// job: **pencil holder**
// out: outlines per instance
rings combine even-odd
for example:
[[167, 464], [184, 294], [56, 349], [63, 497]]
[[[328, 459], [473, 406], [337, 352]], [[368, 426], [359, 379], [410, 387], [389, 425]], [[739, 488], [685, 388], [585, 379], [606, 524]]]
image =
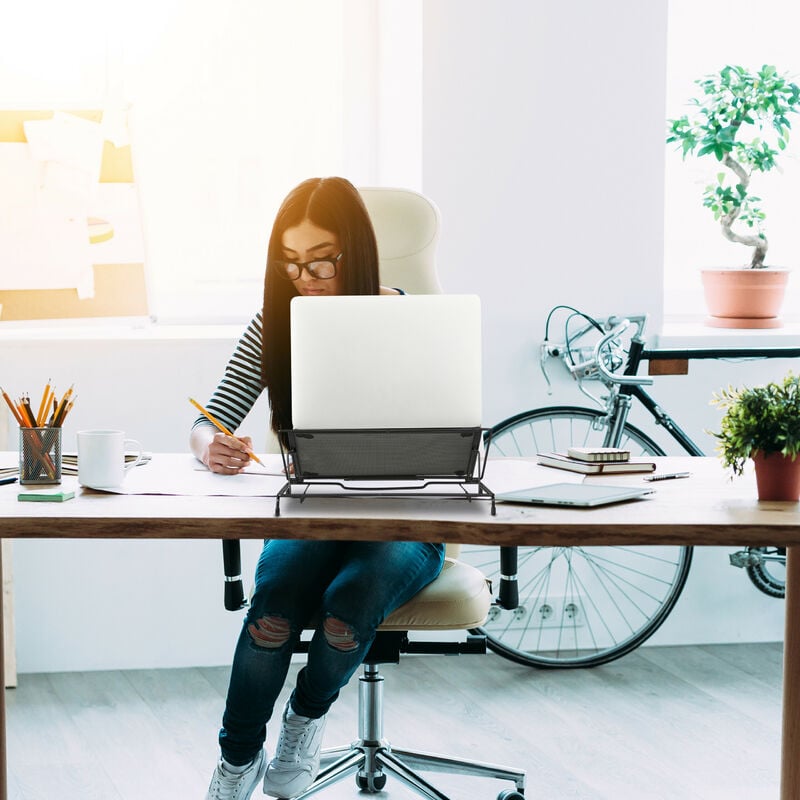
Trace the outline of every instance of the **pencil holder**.
[[61, 482], [62, 464], [62, 429], [58, 427], [39, 427], [29, 428], [21, 427], [19, 442], [19, 484], [57, 484]]

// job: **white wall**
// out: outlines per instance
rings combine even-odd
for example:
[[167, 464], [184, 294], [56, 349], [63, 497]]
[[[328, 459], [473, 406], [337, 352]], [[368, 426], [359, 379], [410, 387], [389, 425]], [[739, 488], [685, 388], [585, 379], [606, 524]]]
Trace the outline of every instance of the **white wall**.
[[[601, 316], [648, 312], [650, 333], [660, 330], [662, 296], [664, 127], [667, 0], [645, 3], [629, 0], [561, 4], [512, 0], [489, 7], [478, 0], [440, 0], [424, 4], [424, 87], [423, 188], [444, 210], [440, 273], [446, 291], [475, 291], [482, 296], [485, 323], [484, 386], [487, 421], [494, 422], [527, 408], [558, 403], [585, 404], [573, 383], [560, 382], [549, 397], [537, 361], [547, 310], [561, 302]], [[758, 593], [740, 571], [728, 566], [727, 550], [698, 549], [683, 598], [653, 642], [775, 640], [783, 636], [783, 604]], [[788, 364], [736, 365], [694, 363], [689, 377], [660, 379], [653, 393], [709, 454], [714, 443], [703, 431], [714, 427], [720, 415], [707, 405], [713, 391], [726, 384], [770, 379], [785, 372]]]
[[[221, 545], [217, 542], [42, 540], [15, 540], [13, 550], [18, 668], [20, 672], [229, 663], [241, 616], [223, 610]], [[144, 330], [121, 339], [113, 332], [99, 329], [92, 340], [68, 338], [22, 342], [6, 338], [0, 342], [0, 374], [20, 388], [39, 386], [49, 375], [60, 388], [75, 382], [77, 401], [64, 429], [64, 450], [75, 450], [75, 431], [85, 428], [119, 428], [141, 441], [145, 449], [159, 451], [187, 451], [188, 431], [197, 414], [186, 399], [208, 397], [234, 345], [239, 330], [221, 330], [214, 339], [190, 329], [173, 330], [177, 338], [159, 338]], [[267, 407], [263, 397], [244, 424], [257, 441], [265, 442]], [[256, 541], [242, 543], [245, 574], [252, 575], [260, 544]], [[0, 450], [4, 439], [15, 448], [16, 431], [0, 432]], [[272, 515], [272, 505], [265, 500], [265, 516]]]
[[[545, 314], [551, 306], [563, 301], [597, 314], [649, 311], [658, 330], [661, 306], [664, 86], [666, 0], [643, 4], [633, 0], [561, 4], [512, 0], [492, 5], [474, 0], [433, 0], [424, 3], [423, 134], [423, 188], [442, 209], [441, 276], [446, 291], [480, 293], [484, 309], [485, 410], [487, 424], [529, 407], [580, 398], [572, 386], [560, 385], [553, 397], [546, 396], [537, 361]], [[218, 543], [42, 541], [15, 541], [15, 581], [19, 669], [30, 671], [229, 663], [240, 616], [223, 611], [220, 550]], [[124, 340], [15, 342], [0, 339], [0, 376], [13, 375], [15, 386], [38, 386], [51, 375], [61, 387], [75, 380], [80, 397], [66, 428], [66, 447], [79, 427], [119, 426], [153, 450], [184, 450], [193, 413], [185, 397], [208, 395], [234, 343], [234, 332], [206, 340], [187, 330], [185, 338], [157, 339], [147, 332]], [[782, 603], [763, 597], [727, 564], [726, 549], [699, 552], [684, 597], [658, 637], [661, 642], [774, 640], [782, 636]], [[657, 396], [699, 439], [715, 419], [706, 402], [712, 390], [727, 383], [756, 379], [766, 368], [714, 366], [685, 378], [667, 378]], [[259, 408], [244, 428], [255, 436], [266, 427], [264, 408]], [[245, 569], [252, 569], [256, 543], [247, 543]]]

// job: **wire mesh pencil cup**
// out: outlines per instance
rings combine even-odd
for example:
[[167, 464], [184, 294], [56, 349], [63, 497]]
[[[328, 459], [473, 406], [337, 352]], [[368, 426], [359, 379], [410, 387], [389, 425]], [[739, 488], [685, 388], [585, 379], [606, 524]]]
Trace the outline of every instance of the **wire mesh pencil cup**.
[[62, 427], [21, 427], [19, 442], [19, 484], [57, 484], [61, 482], [62, 468]]

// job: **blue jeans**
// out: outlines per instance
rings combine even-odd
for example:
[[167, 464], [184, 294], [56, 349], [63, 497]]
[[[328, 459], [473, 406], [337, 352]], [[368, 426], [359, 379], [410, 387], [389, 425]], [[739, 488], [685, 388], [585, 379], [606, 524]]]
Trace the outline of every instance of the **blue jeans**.
[[325, 714], [361, 663], [374, 638], [376, 629], [386, 616], [414, 596], [440, 573], [444, 557], [444, 545], [410, 542], [342, 542], [299, 540], [269, 540], [264, 545], [256, 571], [256, 588], [236, 647], [219, 741], [224, 759], [234, 765], [248, 764], [264, 744], [267, 724], [287, 675], [294, 646], [309, 621], [317, 620], [305, 665], [300, 672], [290, 702], [295, 713], [316, 719]]

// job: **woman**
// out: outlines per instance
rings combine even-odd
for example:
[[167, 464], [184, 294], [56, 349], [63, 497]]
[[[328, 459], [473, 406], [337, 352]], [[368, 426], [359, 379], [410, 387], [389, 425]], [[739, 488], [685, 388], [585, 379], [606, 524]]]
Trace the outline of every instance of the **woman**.
[[[396, 542], [334, 542], [294, 540], [267, 540], [257, 566], [255, 591], [236, 646], [219, 742], [222, 751], [206, 797], [210, 800], [247, 800], [263, 776], [265, 795], [290, 799], [306, 789], [317, 775], [325, 714], [362, 661], [383, 618], [416, 594], [440, 573], [444, 555], [444, 545]], [[356, 189], [342, 177], [306, 180], [290, 193], [277, 213], [269, 243], [263, 307], [244, 332], [207, 407], [230, 430], [236, 430], [264, 389], [269, 392], [272, 431], [291, 427], [289, 304], [294, 295], [402, 294], [379, 285], [377, 246], [368, 213]], [[250, 437], [227, 437], [200, 416], [191, 432], [191, 452], [214, 472], [235, 475], [248, 466], [252, 444]], [[320, 620], [310, 643], [307, 659], [284, 710], [274, 755], [268, 765], [263, 747], [267, 724], [286, 678], [295, 642], [312, 616]]]

